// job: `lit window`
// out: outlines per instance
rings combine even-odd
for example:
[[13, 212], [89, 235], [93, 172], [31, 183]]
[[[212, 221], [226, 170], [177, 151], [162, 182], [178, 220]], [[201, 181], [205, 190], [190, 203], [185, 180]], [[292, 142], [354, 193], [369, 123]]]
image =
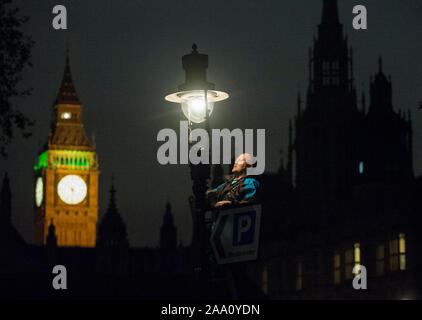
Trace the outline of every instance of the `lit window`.
[[406, 270], [406, 244], [405, 235], [404, 233], [400, 233], [398, 239], [396, 239], [390, 240], [389, 253], [390, 271]]
[[400, 233], [399, 236], [399, 250], [400, 258], [399, 262], [400, 266], [400, 270], [406, 270], [406, 244], [405, 235], [404, 233]]
[[377, 245], [376, 256], [376, 274], [377, 276], [381, 276], [384, 275], [385, 271], [385, 246], [383, 245], [379, 245], [378, 247]]
[[339, 284], [341, 281], [341, 257], [338, 253], [334, 255], [334, 284]]
[[360, 265], [361, 263], [361, 256], [360, 245], [359, 243], [355, 243], [353, 247], [344, 251], [344, 267], [345, 279], [352, 279], [353, 275], [353, 270], [356, 265]]
[[263, 271], [262, 274], [262, 289], [263, 291], [267, 296], [268, 292], [268, 279], [269, 277], [268, 272], [268, 268], [269, 267], [265, 266]]
[[71, 113], [69, 112], [64, 112], [61, 114], [61, 118], [64, 119], [70, 119], [71, 117]]
[[365, 167], [364, 169], [364, 163], [362, 160], [359, 164], [359, 173], [361, 174], [365, 173], [364, 172]]
[[296, 288], [296, 291], [301, 291], [303, 288], [303, 266], [302, 262], [299, 262], [297, 268]]
[[354, 246], [354, 264], [356, 265], [360, 265], [361, 261], [361, 260], [360, 244], [359, 243], [355, 243]]

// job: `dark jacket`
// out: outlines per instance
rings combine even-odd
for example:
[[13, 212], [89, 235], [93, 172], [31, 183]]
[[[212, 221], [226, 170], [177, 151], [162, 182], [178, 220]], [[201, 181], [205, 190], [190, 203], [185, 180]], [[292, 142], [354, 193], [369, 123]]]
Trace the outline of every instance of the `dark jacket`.
[[227, 181], [216, 188], [207, 192], [207, 196], [211, 206], [220, 201], [231, 201], [232, 205], [241, 204], [256, 202], [258, 201], [260, 184], [256, 179], [247, 176], [239, 179], [232, 178]]

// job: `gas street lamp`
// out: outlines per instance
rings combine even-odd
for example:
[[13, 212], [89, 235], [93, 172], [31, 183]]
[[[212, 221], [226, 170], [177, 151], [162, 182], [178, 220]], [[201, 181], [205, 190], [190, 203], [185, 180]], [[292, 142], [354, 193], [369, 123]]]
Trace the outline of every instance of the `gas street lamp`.
[[[180, 104], [183, 112], [188, 120], [189, 126], [189, 130], [192, 130], [192, 126], [201, 126], [205, 125], [205, 129], [209, 132], [209, 117], [213, 111], [215, 103], [226, 99], [230, 96], [224, 92], [215, 90], [215, 85], [207, 81], [206, 76], [206, 70], [208, 66], [208, 55], [199, 53], [196, 44], [193, 44], [191, 53], [187, 54], [182, 57], [182, 64], [185, 71], [185, 83], [178, 86], [178, 92], [166, 96], [165, 100], [175, 103]], [[208, 164], [190, 164], [191, 176], [193, 183], [192, 189], [195, 201], [191, 203], [193, 218], [193, 235], [191, 248], [193, 256], [193, 268], [195, 272], [202, 280], [198, 281], [204, 284], [203, 280], [206, 276], [203, 271], [207, 272], [209, 266], [207, 254], [208, 248], [206, 236], [207, 232], [205, 224], [206, 197], [205, 194], [208, 188], [207, 180], [210, 178], [210, 165], [208, 160]], [[189, 137], [189, 144], [191, 148], [191, 141]]]
[[208, 55], [198, 53], [196, 44], [193, 44], [191, 54], [184, 55], [182, 59], [183, 68], [185, 69], [185, 83], [178, 86], [179, 92], [174, 93], [166, 96], [165, 99], [170, 102], [181, 104], [182, 110], [189, 123], [202, 123], [208, 120], [208, 118], [213, 112], [215, 102], [223, 101], [229, 97], [227, 93], [215, 90], [215, 85], [206, 80], [206, 70], [208, 66]]
[[[193, 44], [191, 53], [187, 54], [182, 57], [182, 64], [185, 71], [185, 83], [178, 86], [178, 92], [166, 96], [165, 99], [171, 102], [180, 104], [183, 112], [188, 120], [190, 131], [195, 123], [198, 127], [201, 123], [205, 123], [205, 129], [209, 132], [209, 117], [213, 111], [215, 103], [226, 99], [230, 96], [225, 92], [215, 90], [215, 85], [206, 79], [206, 70], [208, 66], [208, 55], [199, 53], [196, 44]], [[202, 211], [205, 206], [205, 193], [207, 189], [207, 179], [209, 179], [210, 164], [191, 165], [191, 177], [193, 181], [193, 192], [195, 199], [195, 211]], [[191, 144], [190, 137], [189, 144]]]

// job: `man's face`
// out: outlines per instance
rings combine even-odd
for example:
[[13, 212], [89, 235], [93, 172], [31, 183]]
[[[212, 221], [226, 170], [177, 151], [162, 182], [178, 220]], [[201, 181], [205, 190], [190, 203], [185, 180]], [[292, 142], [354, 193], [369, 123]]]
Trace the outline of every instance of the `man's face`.
[[232, 171], [233, 173], [237, 173], [241, 172], [245, 170], [247, 166], [247, 163], [245, 154], [241, 154], [236, 160], [233, 167]]

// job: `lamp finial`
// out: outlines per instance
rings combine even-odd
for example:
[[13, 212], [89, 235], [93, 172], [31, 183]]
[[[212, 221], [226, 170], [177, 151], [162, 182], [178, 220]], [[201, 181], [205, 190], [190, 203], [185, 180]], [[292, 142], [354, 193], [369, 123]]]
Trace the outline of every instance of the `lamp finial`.
[[193, 43], [192, 48], [192, 53], [196, 53], [197, 54], [198, 53], [197, 48], [197, 44], [195, 43]]

